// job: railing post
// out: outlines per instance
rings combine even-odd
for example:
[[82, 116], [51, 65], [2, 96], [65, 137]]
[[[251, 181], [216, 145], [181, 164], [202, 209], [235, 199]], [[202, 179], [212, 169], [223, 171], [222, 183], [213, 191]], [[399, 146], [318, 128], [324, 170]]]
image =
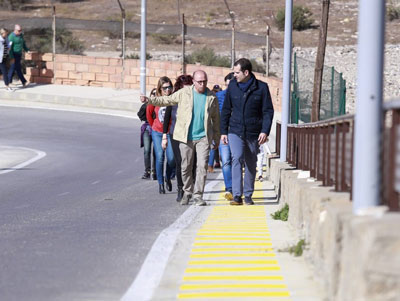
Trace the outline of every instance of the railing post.
[[359, 32], [358, 45], [358, 70], [356, 112], [355, 119], [354, 156], [353, 183], [353, 212], [360, 215], [365, 208], [379, 205], [380, 201], [381, 172], [380, 167], [380, 155], [382, 128], [382, 100], [384, 43], [385, 1], [381, 1], [359, 0], [359, 11], [358, 28]]
[[286, 160], [287, 140], [287, 128], [289, 116], [290, 93], [291, 77], [291, 64], [292, 42], [292, 12], [293, 0], [286, 0], [285, 15], [285, 28], [284, 51], [284, 66], [283, 75], [282, 110], [281, 139], [281, 144], [280, 151], [281, 149], [280, 161], [283, 162]]
[[140, 67], [140, 88], [141, 94], [145, 95], [146, 93], [146, 35], [147, 31], [146, 26], [146, 7], [147, 5], [146, 0], [141, 0], [141, 36]]

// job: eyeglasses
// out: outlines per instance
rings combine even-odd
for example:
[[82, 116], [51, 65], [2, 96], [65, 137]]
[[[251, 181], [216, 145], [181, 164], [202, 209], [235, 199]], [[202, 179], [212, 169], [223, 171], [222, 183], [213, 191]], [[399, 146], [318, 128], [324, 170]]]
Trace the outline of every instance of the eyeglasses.
[[199, 84], [206, 84], [208, 80], [200, 80], [202, 81], [193, 80]]
[[169, 89], [170, 90], [174, 89], [173, 88], [172, 86], [165, 86], [167, 87], [162, 86], [161, 88], [165, 91]]

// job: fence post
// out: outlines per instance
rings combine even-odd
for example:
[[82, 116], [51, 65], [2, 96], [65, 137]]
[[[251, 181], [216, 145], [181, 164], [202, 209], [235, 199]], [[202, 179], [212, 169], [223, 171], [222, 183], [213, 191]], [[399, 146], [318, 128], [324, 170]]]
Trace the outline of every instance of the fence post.
[[186, 41], [185, 40], [186, 30], [186, 26], [184, 16], [184, 14], [182, 14], [182, 21], [181, 19], [182, 25], [182, 33], [181, 31], [182, 39], [182, 57], [181, 61], [182, 65], [182, 74], [186, 74], [186, 70], [185, 55], [185, 45]]
[[333, 109], [334, 93], [334, 71], [335, 73], [334, 67], [331, 67], [331, 88], [330, 95], [331, 101], [330, 110], [331, 112], [330, 117], [333, 117]]
[[269, 41], [270, 29], [269, 25], [267, 25], [266, 42], [266, 59], [265, 74], [267, 78], [269, 75], [269, 55], [270, 43]]
[[290, 96], [291, 80], [291, 66], [292, 44], [292, 16], [293, 0], [286, 0], [285, 11], [285, 27], [284, 50], [284, 57], [283, 80], [282, 105], [282, 111], [281, 140], [281, 144], [280, 151], [281, 149], [280, 161], [284, 163], [286, 159], [287, 143], [287, 130], [289, 115]]
[[354, 157], [353, 180], [353, 212], [356, 214], [362, 214], [363, 210], [380, 204], [381, 171], [380, 148], [381, 150], [382, 118], [383, 72], [384, 44], [385, 14], [385, 1], [381, 1], [359, 0], [359, 9], [358, 28], [359, 32], [358, 45], [358, 65], [356, 110], [355, 121], [353, 159]]
[[124, 86], [125, 68], [125, 34], [126, 30], [125, 29], [126, 19], [126, 15], [125, 10], [120, 2], [120, 0], [117, 0], [121, 11], [122, 21], [122, 66], [121, 83], [121, 87], [123, 90]]

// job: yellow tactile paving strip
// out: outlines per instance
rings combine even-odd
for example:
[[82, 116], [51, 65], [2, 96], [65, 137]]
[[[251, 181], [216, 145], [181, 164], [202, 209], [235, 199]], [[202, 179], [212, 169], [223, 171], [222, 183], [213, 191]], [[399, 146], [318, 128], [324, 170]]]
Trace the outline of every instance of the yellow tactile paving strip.
[[289, 300], [290, 295], [281, 273], [279, 264], [275, 258], [267, 224], [263, 186], [261, 182], [256, 182], [253, 197], [256, 206], [229, 206], [228, 202], [224, 200], [224, 193], [221, 194], [207, 219], [199, 230], [192, 246], [190, 256], [179, 291], [178, 299], [185, 299], [208, 300], [214, 299], [259, 300]]

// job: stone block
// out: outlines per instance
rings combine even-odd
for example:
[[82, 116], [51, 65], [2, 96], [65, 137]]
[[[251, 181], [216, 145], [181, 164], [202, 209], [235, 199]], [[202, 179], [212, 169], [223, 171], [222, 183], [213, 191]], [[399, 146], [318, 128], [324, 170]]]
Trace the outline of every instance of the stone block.
[[77, 64], [81, 64], [83, 61], [83, 56], [75, 55], [70, 55], [69, 58], [69, 62]]
[[102, 69], [102, 73], [109, 74], [115, 74], [116, 68], [113, 66], [103, 66]]
[[73, 71], [69, 71], [68, 75], [69, 79], [80, 80], [82, 79], [82, 73]]
[[78, 63], [77, 65], [76, 63], [76, 71], [81, 72], [88, 72], [89, 70], [89, 65], [87, 64]]
[[97, 73], [96, 74], [96, 81], [103, 82], [107, 82], [109, 79], [109, 74]]
[[84, 72], [86, 73], [82, 73], [82, 80], [94, 81], [96, 78], [96, 74], [94, 73], [88, 72]]
[[98, 65], [89, 65], [89, 72], [96, 73], [102, 73], [102, 66]]
[[39, 73], [40, 73], [40, 77], [46, 77], [53, 78], [54, 74], [53, 70], [44, 68], [45, 69], [41, 69]]
[[69, 57], [68, 55], [60, 54], [56, 54], [56, 62], [59, 63], [65, 63], [69, 62]]
[[82, 58], [82, 63], [84, 64], [95, 65], [96, 63], [96, 58], [94, 57], [87, 56]]
[[122, 59], [110, 58], [109, 61], [109, 65], [112, 66], [122, 66]]
[[96, 65], [103, 66], [108, 66], [109, 64], [109, 59], [107, 58], [98, 58], [97, 56], [96, 61]]
[[46, 54], [42, 54], [41, 60], [47, 62], [52, 62], [53, 60], [53, 54], [51, 53], [44, 53]]
[[52, 62], [46, 62], [46, 68], [49, 69], [53, 70], [54, 68], [54, 63]]
[[124, 83], [130, 84], [134, 84], [137, 83], [136, 76], [125, 76], [124, 81]]
[[60, 70], [56, 70], [55, 74], [56, 78], [61, 78], [68, 79], [69, 76], [68, 71]]
[[75, 71], [75, 67], [76, 65], [72, 63], [62, 63], [62, 70], [67, 71]]
[[130, 75], [140, 75], [140, 68], [136, 67], [131, 67], [130, 70]]

